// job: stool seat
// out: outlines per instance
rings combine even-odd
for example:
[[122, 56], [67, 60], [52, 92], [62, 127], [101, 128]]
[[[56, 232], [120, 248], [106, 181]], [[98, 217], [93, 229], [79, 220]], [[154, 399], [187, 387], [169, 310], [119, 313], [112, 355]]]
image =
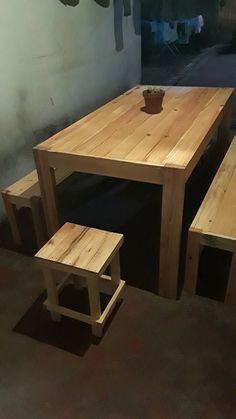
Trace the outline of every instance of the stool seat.
[[108, 266], [114, 255], [121, 246], [123, 242], [123, 236], [120, 234], [82, 226], [70, 223], [66, 223], [45, 245], [36, 255], [37, 258], [41, 259], [41, 262], [50, 263], [51, 267], [53, 267], [52, 263], [58, 264], [54, 269], [60, 269], [59, 264], [64, 271], [67, 265], [67, 267], [76, 269], [78, 274], [85, 276], [92, 274], [100, 275], [106, 268]]
[[[69, 223], [66, 223], [42, 248], [35, 256], [43, 271], [48, 297], [44, 303], [51, 313], [53, 320], [59, 321], [61, 314], [81, 321], [90, 324], [94, 335], [100, 337], [104, 326], [115, 305], [120, 298], [125, 282], [121, 280], [120, 275], [119, 250], [123, 242], [123, 235]], [[84, 314], [60, 305], [59, 294], [70, 281], [76, 285], [88, 288], [90, 311], [90, 315]], [[112, 296], [103, 312], [101, 308], [100, 293], [104, 292]], [[55, 271], [62, 271], [67, 275], [60, 279], [60, 283], [57, 284], [58, 280], [53, 273]], [[103, 275], [106, 269], [110, 265], [111, 276]]]

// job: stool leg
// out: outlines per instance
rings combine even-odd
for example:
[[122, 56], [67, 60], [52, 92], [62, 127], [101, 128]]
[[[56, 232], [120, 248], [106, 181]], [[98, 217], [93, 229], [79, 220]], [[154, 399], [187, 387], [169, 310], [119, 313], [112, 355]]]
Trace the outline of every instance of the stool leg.
[[184, 289], [187, 293], [191, 294], [195, 294], [196, 293], [196, 289], [198, 273], [199, 260], [200, 250], [200, 233], [196, 232], [190, 230], [188, 236], [188, 241], [186, 261], [186, 265], [185, 280]]
[[233, 255], [231, 265], [230, 273], [228, 283], [225, 300], [226, 303], [235, 303], [236, 301], [236, 252], [234, 252]]
[[4, 202], [5, 209], [8, 219], [9, 224], [11, 231], [11, 232], [15, 245], [22, 245], [22, 241], [17, 221], [17, 215], [16, 206], [10, 202], [10, 199], [7, 193], [2, 193], [3, 202]]
[[[99, 277], [97, 278], [88, 279], [88, 291], [89, 295], [90, 313], [91, 317], [95, 320], [97, 320], [100, 318], [101, 314], [100, 294], [99, 289]], [[102, 326], [100, 325], [93, 325], [92, 328], [92, 332], [94, 336], [101, 337], [102, 335]]]
[[[48, 299], [49, 303], [57, 305], [59, 304], [59, 299], [57, 290], [56, 285], [56, 281], [53, 276], [53, 274], [51, 270], [47, 268], [44, 268], [43, 270], [46, 288], [47, 290]], [[51, 311], [51, 317], [53, 321], [57, 321], [57, 322], [61, 320], [61, 315], [57, 313]]]
[[114, 257], [110, 264], [111, 270], [111, 279], [112, 291], [115, 292], [120, 283], [121, 278], [120, 271], [120, 258], [119, 251]]
[[37, 197], [32, 197], [30, 203], [31, 201], [31, 206], [33, 222], [36, 237], [38, 248], [41, 248], [46, 242], [47, 241], [46, 236], [46, 226], [45, 221], [42, 204], [41, 198]]

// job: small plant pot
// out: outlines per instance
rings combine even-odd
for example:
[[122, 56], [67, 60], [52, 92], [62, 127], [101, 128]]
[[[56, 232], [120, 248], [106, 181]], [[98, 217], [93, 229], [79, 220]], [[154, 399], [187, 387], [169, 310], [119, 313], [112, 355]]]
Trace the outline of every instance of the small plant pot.
[[161, 112], [163, 108], [162, 109], [163, 100], [165, 95], [165, 91], [160, 89], [161, 90], [154, 91], [156, 90], [150, 90], [148, 89], [143, 91], [143, 94], [145, 102], [145, 112], [149, 113], [150, 114], [157, 114]]

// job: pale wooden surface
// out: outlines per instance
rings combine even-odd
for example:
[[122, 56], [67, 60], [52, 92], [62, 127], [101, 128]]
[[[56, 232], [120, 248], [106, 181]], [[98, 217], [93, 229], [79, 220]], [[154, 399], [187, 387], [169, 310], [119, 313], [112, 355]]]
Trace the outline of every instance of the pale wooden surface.
[[45, 245], [36, 255], [36, 258], [40, 259], [41, 262], [45, 261], [47, 263], [62, 265], [76, 269], [78, 274], [80, 273], [85, 276], [87, 276], [92, 273], [95, 274], [100, 274], [104, 272], [105, 268], [110, 262], [115, 254], [121, 246], [123, 242], [123, 237], [121, 234], [108, 232], [100, 230], [69, 223], [66, 223]]
[[233, 89], [186, 87], [165, 88], [166, 92], [163, 105], [163, 111], [157, 115], [149, 115], [139, 110], [143, 104], [142, 92], [143, 88], [137, 88], [123, 95], [67, 128], [36, 147], [36, 149], [46, 150], [52, 153], [59, 153], [123, 161], [175, 168], [186, 168], [195, 154], [209, 130], [221, 112], [226, 103], [232, 95]]
[[[51, 237], [60, 227], [54, 184], [53, 173], [50, 169], [54, 167], [70, 169], [76, 171], [159, 184], [163, 186], [163, 197], [160, 260], [159, 285], [160, 295], [171, 298], [176, 298], [183, 209], [183, 201], [185, 190], [185, 184], [207, 147], [214, 133], [220, 128], [219, 143], [222, 151], [229, 138], [228, 124], [231, 102], [234, 90], [230, 88], [165, 87], [166, 93], [163, 106], [163, 111], [157, 115], [149, 115], [140, 110], [144, 105], [142, 92], [145, 87], [136, 87], [95, 111], [33, 149], [40, 182], [47, 223], [48, 232]], [[225, 140], [221, 140], [223, 131]]]
[[[101, 337], [104, 325], [111, 313], [115, 305], [120, 298], [125, 284], [120, 277], [119, 250], [123, 242], [123, 235], [86, 227], [70, 223], [66, 223], [35, 256], [42, 268], [46, 285], [48, 297], [44, 304], [51, 312], [52, 319], [56, 321], [60, 320], [60, 315], [64, 315], [82, 321], [91, 325], [93, 335]], [[79, 275], [78, 282], [82, 279], [83, 284], [88, 288], [90, 311], [90, 315], [78, 312], [67, 308], [60, 305], [59, 298], [59, 293], [63, 288], [67, 281], [67, 276], [63, 280], [61, 286], [56, 286], [56, 281], [52, 271], [57, 270], [59, 266], [61, 271]], [[104, 311], [101, 311], [100, 292], [108, 287], [112, 296]], [[111, 277], [102, 276], [108, 264], [112, 264], [111, 273]]]
[[[236, 243], [236, 137], [235, 137], [217, 173], [211, 186], [208, 191], [206, 196], [191, 226], [191, 231], [196, 231], [210, 237], [208, 237], [209, 243], [210, 246], [214, 247], [214, 237], [219, 239], [215, 242], [217, 247], [221, 247], [219, 240], [222, 241], [222, 246], [224, 249], [224, 242], [232, 241], [232, 251]], [[230, 250], [226, 244], [228, 250]]]
[[191, 293], [195, 293], [196, 287], [200, 245], [205, 245], [233, 252], [232, 264], [226, 296], [226, 301], [236, 301], [236, 279], [235, 275], [236, 245], [236, 136], [232, 142], [218, 171], [212, 183], [190, 228], [186, 265], [185, 290]]
[[[34, 227], [38, 248], [40, 248], [45, 242], [45, 221], [41, 198], [41, 194], [37, 171], [36, 169], [1, 192], [13, 239], [16, 245], [21, 245], [22, 241], [18, 224], [16, 207], [26, 207], [31, 208]], [[72, 174], [71, 170], [56, 170], [52, 169], [56, 185], [58, 185], [64, 181], [68, 177]]]
[[[37, 170], [34, 170], [28, 174], [14, 183], [2, 191], [3, 194], [7, 194], [10, 198], [11, 202], [17, 205], [27, 206], [31, 207], [30, 199], [33, 197], [41, 197], [39, 182], [37, 172]], [[71, 172], [67, 170], [60, 170], [59, 172], [57, 169], [55, 173], [56, 177], [56, 184], [59, 185], [64, 180], [71, 175]]]

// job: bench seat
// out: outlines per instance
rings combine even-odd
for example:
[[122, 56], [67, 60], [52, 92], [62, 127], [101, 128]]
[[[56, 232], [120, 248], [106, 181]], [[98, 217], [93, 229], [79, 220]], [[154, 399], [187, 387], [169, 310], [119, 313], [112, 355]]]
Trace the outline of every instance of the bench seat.
[[236, 138], [235, 136], [216, 175], [198, 212], [189, 230], [185, 280], [185, 290], [190, 293], [195, 293], [197, 280], [199, 259], [199, 253], [202, 246], [208, 246], [232, 252], [232, 262], [226, 295], [225, 299], [227, 302], [236, 301], [236, 207]]
[[[13, 239], [16, 245], [22, 245], [22, 240], [18, 225], [16, 208], [27, 207], [31, 209], [32, 213], [34, 227], [38, 246], [40, 248], [45, 241], [44, 224], [44, 217], [42, 207], [40, 187], [36, 170], [34, 170], [5, 189], [1, 192], [6, 212], [10, 226]], [[63, 171], [59, 170], [55, 170], [56, 185], [58, 185], [71, 175], [72, 173], [67, 170]]]

